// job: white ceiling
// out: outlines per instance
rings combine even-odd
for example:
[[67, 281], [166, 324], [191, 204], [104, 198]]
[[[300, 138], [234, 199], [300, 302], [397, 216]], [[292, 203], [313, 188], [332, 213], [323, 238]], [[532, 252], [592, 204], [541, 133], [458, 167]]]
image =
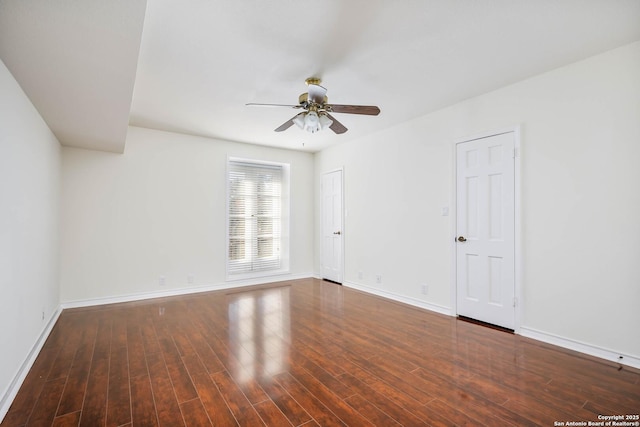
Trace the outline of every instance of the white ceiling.
[[[304, 0], [181, 0], [0, 0], [0, 55], [62, 144], [122, 153], [128, 124], [201, 136], [287, 148], [314, 151], [385, 128], [469, 98], [640, 39], [640, 0], [326, 0], [321, 2]], [[246, 102], [296, 104], [299, 94], [306, 92], [305, 77], [321, 77], [331, 104], [378, 105], [382, 112], [378, 117], [334, 114], [350, 131], [340, 136], [328, 131], [310, 135], [295, 127], [279, 134], [272, 131], [295, 115], [297, 109], [246, 107]]]
[[11, 72], [61, 143], [66, 145], [117, 152], [123, 152], [129, 116], [146, 1], [132, 0], [0, 0], [0, 57]]

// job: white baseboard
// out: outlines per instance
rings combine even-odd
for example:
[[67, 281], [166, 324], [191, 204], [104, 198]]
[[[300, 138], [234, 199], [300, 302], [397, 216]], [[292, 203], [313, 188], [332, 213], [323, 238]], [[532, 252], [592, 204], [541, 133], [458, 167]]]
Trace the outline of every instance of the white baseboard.
[[635, 368], [640, 370], [640, 358], [606, 349], [593, 345], [570, 339], [553, 334], [522, 326], [519, 331], [520, 335], [550, 344], [579, 352], [606, 360]]
[[[613, 351], [589, 344], [559, 336], [527, 327], [521, 326], [516, 333], [523, 336], [582, 353], [638, 369], [640, 369], [640, 358], [622, 353]], [[378, 289], [351, 282], [343, 282], [344, 286], [356, 289], [368, 293], [439, 313], [451, 316], [456, 316], [450, 308], [430, 303]]]
[[24, 361], [14, 376], [11, 382], [0, 398], [0, 422], [2, 422], [25, 379], [57, 321], [62, 311], [61, 307], [58, 307], [53, 313], [41, 332]]
[[351, 282], [345, 281], [342, 285], [348, 287], [385, 298], [417, 307], [450, 316], [454, 315], [449, 307], [434, 304], [413, 298], [400, 295], [395, 293], [382, 290]]
[[314, 273], [304, 273], [302, 274], [291, 274], [277, 275], [259, 278], [224, 282], [219, 284], [182, 288], [175, 288], [159, 291], [131, 294], [112, 297], [97, 298], [64, 302], [61, 305], [62, 309], [77, 308], [128, 302], [139, 301], [151, 299], [192, 294], [238, 288], [249, 286], [314, 277]]

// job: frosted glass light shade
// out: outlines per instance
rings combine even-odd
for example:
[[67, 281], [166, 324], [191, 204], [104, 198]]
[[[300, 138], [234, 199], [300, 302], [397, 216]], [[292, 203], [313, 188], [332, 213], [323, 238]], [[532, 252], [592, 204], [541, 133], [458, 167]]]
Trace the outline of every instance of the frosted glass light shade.
[[304, 129], [312, 133], [314, 133], [320, 130], [320, 124], [318, 115], [315, 111], [311, 111], [306, 114], [304, 121]]
[[328, 117], [324, 114], [322, 114], [321, 116], [320, 114], [319, 120], [322, 131], [323, 130], [329, 127], [333, 124], [333, 121]]

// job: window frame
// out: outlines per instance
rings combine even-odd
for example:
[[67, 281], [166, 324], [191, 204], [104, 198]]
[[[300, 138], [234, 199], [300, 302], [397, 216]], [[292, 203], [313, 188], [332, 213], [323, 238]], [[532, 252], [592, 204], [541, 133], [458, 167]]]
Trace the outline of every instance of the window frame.
[[[287, 163], [276, 162], [228, 156], [227, 160], [225, 177], [226, 183], [226, 238], [225, 261], [226, 281], [242, 280], [286, 274], [289, 273], [289, 249], [290, 245], [289, 238], [290, 200], [290, 165]], [[280, 239], [279, 243], [280, 251], [280, 264], [279, 268], [267, 269], [258, 269], [256, 270], [249, 268], [241, 272], [236, 268], [231, 268], [232, 263], [231, 256], [231, 240], [232, 214], [231, 197], [232, 193], [231, 184], [231, 177], [232, 167], [234, 163], [242, 163], [249, 167], [253, 164], [256, 168], [265, 167], [275, 167], [280, 168], [282, 173], [281, 180], [280, 209]], [[260, 236], [256, 235], [253, 238], [257, 240]]]

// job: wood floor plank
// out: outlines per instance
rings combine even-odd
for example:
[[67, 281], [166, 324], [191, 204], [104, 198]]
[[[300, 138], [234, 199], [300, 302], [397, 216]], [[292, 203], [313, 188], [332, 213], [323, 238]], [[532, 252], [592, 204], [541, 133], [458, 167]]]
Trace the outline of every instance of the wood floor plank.
[[146, 363], [144, 346], [139, 324], [127, 324], [127, 342], [126, 346], [128, 350], [129, 370], [129, 374], [132, 378], [143, 375], [148, 375], [148, 372]]
[[396, 369], [383, 359], [379, 358], [373, 360], [366, 360], [351, 354], [350, 359], [362, 368], [370, 373], [374, 376], [388, 383], [393, 384], [395, 388], [413, 398], [421, 404], [425, 404], [433, 400], [435, 394], [435, 390], [424, 391], [428, 389], [425, 383], [418, 377], [411, 373]]
[[515, 389], [510, 389], [503, 385], [498, 383], [494, 383], [479, 393], [480, 388], [469, 387], [459, 383], [452, 382], [432, 372], [420, 368], [414, 373], [423, 379], [427, 385], [428, 383], [431, 390], [438, 391], [437, 398], [455, 406], [463, 407], [468, 411], [478, 415], [481, 419], [483, 414], [488, 413], [494, 414], [506, 423], [521, 426], [532, 426], [538, 425], [517, 413], [506, 408], [503, 405], [516, 395], [521, 392]]
[[120, 309], [113, 313], [112, 329], [111, 340], [111, 346], [117, 348], [126, 347], [127, 343], [127, 328], [126, 317], [124, 313], [124, 309]]
[[71, 413], [56, 417], [53, 422], [52, 427], [77, 427], [79, 423], [80, 417], [80, 411]]
[[[227, 346], [224, 341], [211, 331], [206, 331], [206, 337], [212, 349], [221, 361], [223, 362], [227, 372], [232, 376], [248, 400], [253, 404], [258, 403], [268, 398], [266, 394], [262, 389], [254, 377], [253, 369], [243, 367], [234, 355], [229, 351]], [[211, 374], [218, 374], [223, 371], [219, 371]]]
[[284, 427], [289, 426], [297, 426], [297, 424], [293, 424], [282, 412], [274, 402], [270, 400], [266, 400], [254, 405], [253, 406], [261, 418], [264, 423], [268, 426], [280, 426]]
[[285, 416], [293, 426], [297, 426], [303, 424], [311, 419], [311, 416], [307, 413], [303, 407], [299, 405], [297, 401], [291, 397], [285, 389], [283, 389], [281, 385], [272, 379], [260, 382], [263, 389], [266, 392], [270, 399]]
[[220, 360], [218, 356], [211, 348], [202, 334], [197, 330], [191, 329], [188, 337], [195, 351], [204, 364], [209, 374], [218, 372], [224, 369], [224, 365]]
[[[591, 366], [595, 365], [600, 368], [596, 370], [585, 365], [585, 361], [578, 356], [580, 369], [576, 369], [569, 355], [563, 354], [563, 362], [558, 364], [549, 363], [549, 361], [536, 359], [533, 363], [541, 369], [545, 369], [548, 372], [561, 366], [563, 371], [570, 374], [567, 378], [563, 378], [561, 384], [556, 378], [549, 383], [557, 385], [556, 389], [563, 387], [568, 390], [580, 390], [580, 393], [590, 397], [592, 399], [598, 399], [602, 396], [606, 396], [610, 398], [615, 395], [615, 400], [618, 400], [625, 405], [632, 406], [640, 399], [640, 387], [629, 381], [628, 372], [625, 370], [618, 370], [615, 366], [596, 361]], [[589, 374], [593, 372], [593, 377]]]
[[[175, 346], [180, 356], [184, 357], [193, 354], [195, 351], [189, 339], [189, 336], [186, 332], [185, 326], [184, 326], [177, 323], [169, 325], [169, 331], [172, 338]], [[188, 319], [182, 319], [182, 322], [188, 323]]]
[[145, 427], [157, 427], [159, 422], [154, 401], [154, 397], [150, 380], [148, 375], [139, 375], [131, 378], [130, 384], [131, 388], [132, 410], [132, 424], [136, 426]]
[[38, 400], [35, 405], [33, 411], [26, 424], [26, 426], [44, 426], [49, 425], [53, 422], [59, 402], [64, 386], [65, 378], [58, 379], [46, 382]]
[[[514, 399], [507, 402], [503, 406], [511, 411], [519, 414], [527, 419], [534, 420], [541, 419], [556, 420], [587, 421], [577, 416], [569, 411], [553, 408], [541, 402], [537, 399], [526, 395], [523, 399]], [[536, 421], [532, 421], [537, 425], [542, 425], [542, 423]], [[596, 421], [594, 418], [592, 421]]]
[[341, 419], [341, 421], [348, 425], [368, 426], [373, 425], [360, 414], [324, 385], [301, 367], [293, 367], [291, 375], [317, 398], [320, 402]]
[[334, 361], [330, 354], [322, 355], [316, 352], [302, 343], [298, 343], [294, 341], [294, 345], [291, 350], [292, 356], [298, 353], [307, 359], [326, 371], [334, 377], [338, 376], [346, 372], [344, 367]]
[[208, 416], [200, 399], [197, 398], [190, 401], [184, 402], [180, 404], [181, 411], [183, 415], [186, 427], [200, 427], [213, 426]]
[[69, 326], [70, 332], [67, 337], [67, 339], [62, 346], [48, 375], [48, 381], [67, 377], [75, 356], [75, 354], [82, 340], [82, 331], [78, 324], [72, 324], [67, 326]]
[[94, 347], [94, 342], [83, 344], [76, 352], [65, 387], [58, 411], [58, 415], [63, 415], [68, 413], [79, 412], [82, 408], [85, 396], [85, 392], [90, 370]]
[[[371, 384], [367, 384], [361, 381], [349, 374], [345, 373], [339, 378], [360, 396], [392, 418], [396, 422], [405, 425], [419, 426], [426, 425], [424, 420], [429, 418], [430, 415], [423, 405], [389, 385], [385, 383]], [[364, 407], [361, 403], [359, 407]]]
[[598, 414], [633, 414], [640, 408], [640, 371], [524, 337], [409, 306], [324, 281], [308, 278], [264, 285], [62, 311], [0, 426], [22, 427], [26, 425], [148, 427], [192, 425], [237, 426], [280, 426], [457, 425], [550, 426], [556, 421], [597, 421]]
[[422, 404], [410, 396], [404, 393], [393, 385], [383, 381], [360, 369], [357, 365], [349, 364], [345, 358], [345, 366], [350, 366], [349, 373], [344, 374], [339, 377], [340, 381], [348, 385], [354, 393], [365, 394], [362, 388], [366, 385], [367, 392], [374, 392], [381, 396], [391, 401], [397, 405], [420, 417], [422, 416], [421, 409], [423, 408]]
[[108, 379], [108, 359], [99, 359], [94, 361], [91, 372], [89, 376], [81, 418], [80, 426], [85, 426], [89, 427], [99, 425], [104, 425], [106, 420], [107, 395]]
[[315, 378], [323, 384], [339, 397], [344, 398], [348, 397], [353, 393], [334, 376], [326, 371], [314, 362], [301, 355], [293, 354], [291, 359], [295, 361], [295, 364], [303, 368]]
[[589, 384], [596, 385], [609, 382], [613, 379], [616, 379], [605, 388], [615, 393], [631, 396], [635, 399], [640, 398], [640, 388], [636, 386], [638, 382], [632, 381], [633, 377], [637, 377], [637, 370], [632, 374], [629, 369], [617, 369], [621, 367], [609, 361], [598, 359], [566, 349], [552, 346], [529, 339], [523, 339], [522, 354], [521, 358], [526, 361], [528, 369], [536, 369], [546, 371], [552, 371], [560, 369], [570, 375], [567, 379], [573, 378], [573, 381], [585, 385]]
[[191, 378], [195, 375], [193, 374], [208, 373], [200, 357], [195, 353], [188, 355], [181, 358], [187, 371]]
[[12, 403], [8, 412], [2, 422], [1, 426], [21, 426], [25, 425], [35, 405], [39, 398], [45, 383], [47, 377], [59, 351], [59, 347], [48, 347], [45, 345], [41, 351], [24, 381], [17, 396]]
[[88, 427], [105, 424], [106, 418], [110, 349], [112, 320], [101, 319], [98, 328], [86, 390], [80, 422], [81, 427]]
[[225, 370], [217, 373], [212, 374], [211, 377], [225, 400], [229, 408], [238, 422], [242, 426], [259, 426], [265, 425], [249, 401], [230, 375]]
[[[131, 414], [131, 406], [130, 385], [128, 355], [128, 350], [126, 346], [114, 347], [112, 345], [109, 370], [109, 379], [107, 409], [107, 427], [116, 427], [130, 423], [132, 419]], [[117, 342], [126, 344], [126, 337], [122, 335]]]
[[145, 354], [150, 354], [160, 352], [161, 350], [155, 330], [152, 323], [149, 321], [144, 321], [140, 327], [140, 331], [142, 338]]
[[438, 413], [440, 416], [445, 415], [444, 419], [448, 422], [454, 421], [458, 424], [462, 424], [467, 423], [469, 419], [474, 423], [482, 425], [495, 425], [516, 426], [531, 425], [528, 421], [522, 419], [516, 414], [502, 407], [463, 390], [457, 390], [456, 395], [452, 398], [448, 398], [451, 396], [442, 396], [426, 405], [431, 414]]
[[[345, 425], [336, 415], [317, 399], [314, 395], [287, 372], [277, 375], [275, 379], [294, 399], [302, 405], [310, 416], [321, 425], [326, 426]], [[308, 425], [306, 423], [302, 425]]]
[[345, 400], [348, 404], [370, 421], [373, 425], [380, 426], [402, 426], [397, 421], [377, 407], [372, 403], [358, 394], [355, 394]]
[[633, 408], [617, 401], [612, 401], [607, 398], [601, 399], [597, 398], [594, 400], [589, 400], [584, 404], [584, 409], [588, 411], [592, 414], [635, 414], [640, 411], [637, 406]]
[[207, 373], [201, 372], [192, 374], [193, 381], [198, 393], [200, 399], [210, 419], [214, 426], [234, 427], [238, 424], [233, 414], [227, 405], [225, 400], [220, 391]]
[[161, 353], [152, 353], [147, 355], [147, 360], [154, 399], [159, 425], [162, 427], [183, 426], [184, 422], [180, 412], [177, 398]]
[[191, 400], [197, 397], [195, 389], [192, 383], [185, 366], [168, 327], [165, 325], [156, 325], [156, 334], [162, 350], [163, 358], [179, 403]]

